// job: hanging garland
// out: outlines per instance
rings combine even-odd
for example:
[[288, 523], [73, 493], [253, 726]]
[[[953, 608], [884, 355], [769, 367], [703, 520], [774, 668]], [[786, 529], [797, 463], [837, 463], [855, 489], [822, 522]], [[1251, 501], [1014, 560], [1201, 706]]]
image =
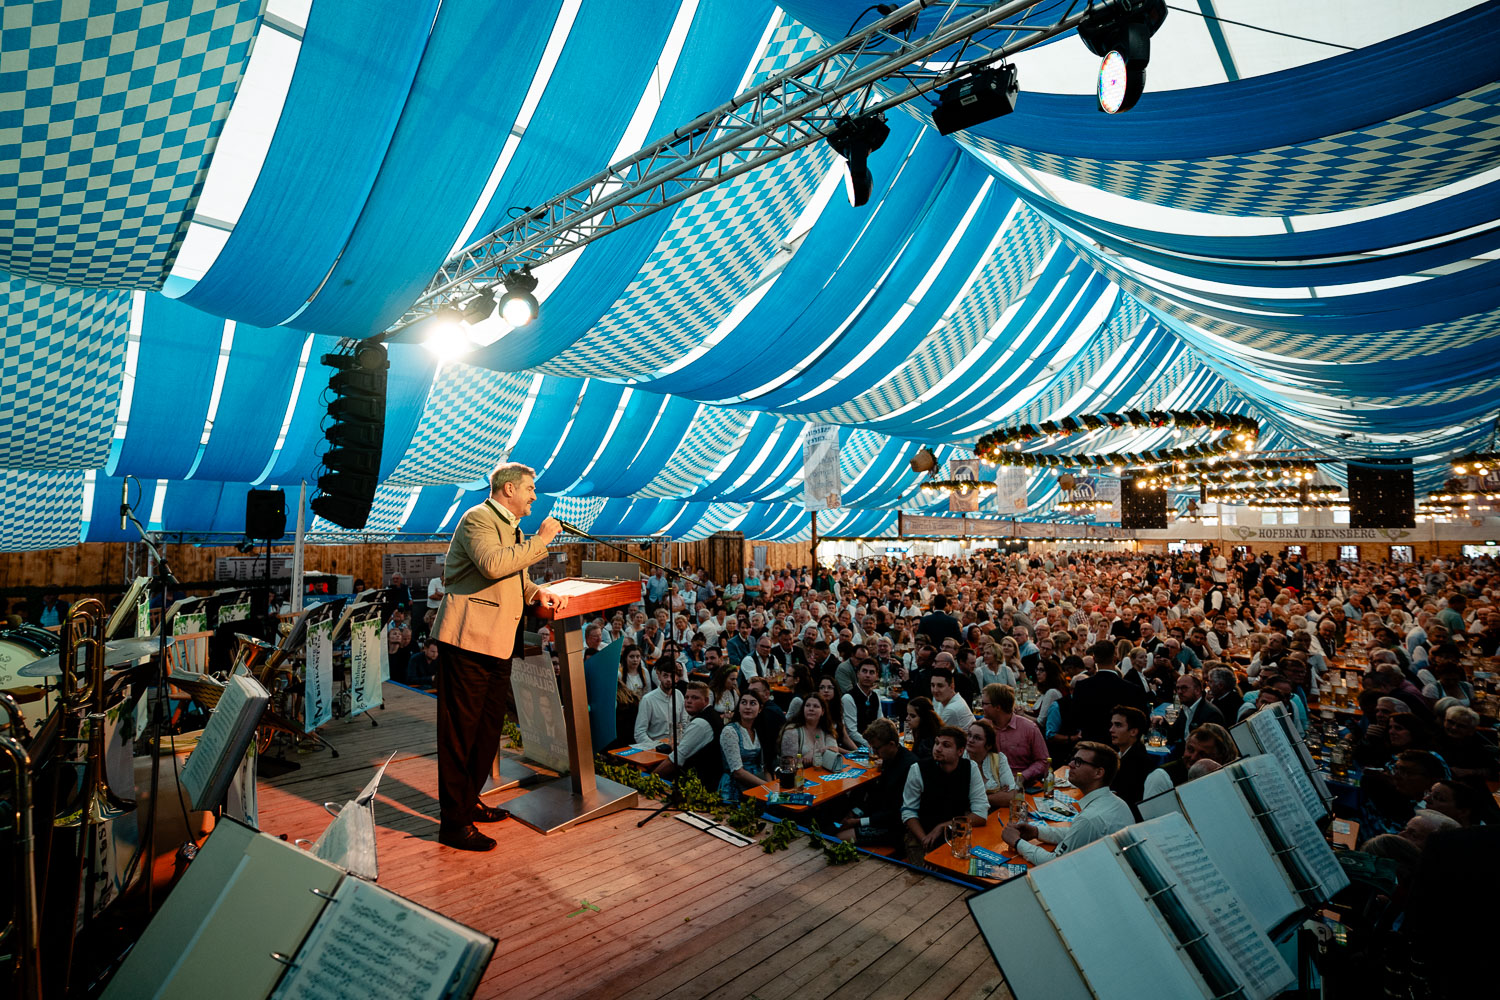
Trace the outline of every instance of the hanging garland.
[[[1256, 421], [1246, 416], [1210, 411], [1130, 411], [1071, 417], [992, 431], [979, 439], [973, 451], [989, 464], [1028, 467], [1101, 467], [1150, 466], [1222, 456], [1234, 456], [1255, 448], [1260, 430]], [[1074, 435], [1128, 430], [1147, 431], [1161, 429], [1181, 431], [1209, 431], [1222, 436], [1217, 439], [1179, 448], [1167, 448], [1148, 451], [1075, 454], [1046, 454], [1023, 451], [1023, 445], [1049, 442]]]
[[1270, 485], [1277, 483], [1290, 486], [1311, 482], [1317, 471], [1315, 464], [1298, 460], [1258, 459], [1242, 459], [1231, 461], [1208, 460], [1200, 463], [1184, 463], [1172, 469], [1137, 478], [1134, 483], [1137, 489], [1183, 489], [1217, 485], [1247, 484]]
[[1242, 504], [1269, 501], [1283, 501], [1298, 502], [1303, 500], [1316, 501], [1337, 500], [1341, 489], [1336, 486], [1306, 486], [1301, 489], [1273, 487], [1238, 486], [1218, 487], [1212, 484], [1205, 484], [1205, 499], [1210, 502], [1233, 504]]
[[945, 493], [962, 496], [976, 492], [982, 494], [997, 488], [997, 482], [988, 480], [947, 479], [949, 480], [930, 480], [923, 483], [921, 487], [922, 492], [929, 498], [934, 498]]

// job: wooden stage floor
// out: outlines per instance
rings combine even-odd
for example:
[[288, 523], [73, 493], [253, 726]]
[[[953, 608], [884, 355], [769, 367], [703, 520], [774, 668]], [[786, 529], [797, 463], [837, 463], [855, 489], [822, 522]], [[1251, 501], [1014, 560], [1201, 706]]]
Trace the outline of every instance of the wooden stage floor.
[[[422, 693], [387, 683], [385, 709], [374, 712], [378, 728], [362, 717], [328, 724], [322, 731], [341, 751], [336, 760], [326, 751], [297, 756], [302, 769], [259, 781], [260, 826], [271, 835], [312, 839], [330, 822], [321, 804], [352, 799], [390, 752], [398, 752], [380, 786], [375, 812], [381, 885], [499, 939], [477, 996], [513, 998], [720, 998], [880, 1000], [1011, 997], [964, 904], [968, 889], [869, 858], [837, 868], [800, 840], [777, 854], [730, 846], [665, 814], [638, 830], [644, 812], [623, 812], [547, 838], [511, 819], [485, 828], [500, 844], [486, 855], [459, 852], [437, 845], [435, 700]], [[498, 802], [522, 793], [514, 789], [486, 799]]]

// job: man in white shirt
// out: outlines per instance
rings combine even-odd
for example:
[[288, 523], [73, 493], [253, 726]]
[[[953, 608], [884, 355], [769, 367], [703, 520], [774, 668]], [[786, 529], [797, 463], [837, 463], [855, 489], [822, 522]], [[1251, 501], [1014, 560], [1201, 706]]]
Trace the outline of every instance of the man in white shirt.
[[428, 583], [426, 605], [428, 609], [438, 609], [441, 605], [444, 594], [442, 577], [440, 573], [431, 579]]
[[643, 696], [639, 705], [634, 736], [635, 744], [674, 742], [674, 724], [681, 725], [686, 719], [683, 695], [674, 690], [676, 677], [675, 664], [672, 660], [663, 660], [657, 666], [656, 672], [658, 687]]
[[706, 609], [699, 610], [702, 617], [698, 630], [704, 637], [707, 645], [711, 647], [719, 647], [720, 639], [729, 627], [726, 617], [726, 612], [721, 608], [713, 618], [708, 617]]
[[772, 644], [768, 634], [763, 634], [757, 641], [753, 652], [741, 660], [740, 667], [743, 680], [746, 684], [755, 677], [770, 677], [775, 667], [772, 655]]
[[942, 659], [945, 654], [939, 654], [937, 660], [941, 665], [934, 668], [931, 674], [931, 690], [934, 707], [944, 724], [964, 731], [975, 719], [969, 704], [958, 693], [954, 685], [954, 674], [951, 664], [951, 656], [946, 663]]
[[[1068, 764], [1068, 780], [1085, 793], [1079, 803], [1080, 812], [1068, 827], [1009, 824], [1001, 831], [1002, 841], [1017, 852], [1030, 864], [1038, 865], [1118, 831], [1135, 821], [1128, 805], [1108, 788], [1118, 772], [1119, 757], [1111, 747], [1093, 741], [1082, 741], [1076, 746], [1074, 755]], [[1058, 845], [1054, 852], [1049, 852], [1031, 840]]]
[[869, 747], [862, 731], [881, 715], [881, 704], [879, 695], [874, 692], [879, 678], [879, 669], [874, 660], [865, 658], [858, 663], [855, 686], [848, 692], [841, 696], [842, 717], [844, 729], [859, 747]]

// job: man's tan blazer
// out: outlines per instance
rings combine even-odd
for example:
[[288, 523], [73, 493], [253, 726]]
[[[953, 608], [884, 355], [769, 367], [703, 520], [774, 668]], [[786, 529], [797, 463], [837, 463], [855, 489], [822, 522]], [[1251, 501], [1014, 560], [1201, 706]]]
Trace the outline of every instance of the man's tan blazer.
[[536, 600], [539, 586], [530, 580], [525, 568], [545, 557], [548, 545], [534, 537], [518, 543], [518, 519], [489, 499], [465, 512], [455, 530], [444, 564], [444, 596], [434, 624], [433, 634], [441, 642], [500, 658], [511, 658], [524, 607]]

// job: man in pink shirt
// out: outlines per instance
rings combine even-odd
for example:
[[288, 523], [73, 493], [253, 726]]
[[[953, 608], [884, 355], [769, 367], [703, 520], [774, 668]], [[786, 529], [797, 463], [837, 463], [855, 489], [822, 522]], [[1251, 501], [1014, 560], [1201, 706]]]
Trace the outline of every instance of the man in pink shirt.
[[996, 730], [996, 750], [1004, 754], [1012, 770], [1021, 772], [1025, 782], [1029, 784], [1040, 781], [1048, 767], [1048, 751], [1045, 738], [1039, 726], [1033, 721], [1015, 712], [1015, 690], [1008, 685], [990, 684], [983, 689], [981, 696], [982, 715], [991, 721]]

